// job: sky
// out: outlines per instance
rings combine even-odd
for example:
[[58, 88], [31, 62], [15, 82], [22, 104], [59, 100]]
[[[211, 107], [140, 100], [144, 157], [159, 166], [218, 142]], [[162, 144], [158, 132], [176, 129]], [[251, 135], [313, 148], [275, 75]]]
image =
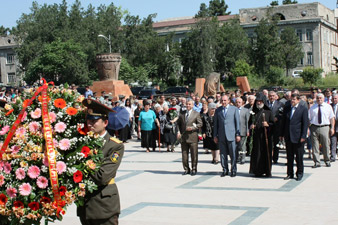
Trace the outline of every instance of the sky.
[[[96, 7], [102, 4], [109, 5], [112, 1], [115, 6], [121, 6], [123, 10], [128, 10], [131, 15], [139, 15], [141, 18], [146, 17], [150, 14], [157, 13], [157, 17], [155, 18], [155, 22], [170, 18], [179, 17], [193, 16], [198, 12], [200, 4], [204, 3], [208, 4], [209, 0], [81, 0], [81, 5], [86, 9], [89, 3]], [[20, 18], [23, 13], [30, 14], [30, 8], [32, 4], [32, 0], [11, 0], [1, 4], [0, 11], [0, 26], [8, 27], [10, 28], [16, 25], [16, 21]], [[229, 5], [228, 10], [233, 14], [238, 14], [239, 9], [246, 8], [264, 7], [270, 4], [271, 0], [226, 0], [225, 2]], [[319, 2], [327, 7], [335, 10], [337, 1], [335, 0], [298, 0], [298, 3], [304, 3]], [[63, 0], [35, 0], [40, 4], [60, 4]], [[73, 0], [66, 0], [69, 6], [75, 1]], [[282, 0], [279, 0], [279, 4], [282, 4]]]

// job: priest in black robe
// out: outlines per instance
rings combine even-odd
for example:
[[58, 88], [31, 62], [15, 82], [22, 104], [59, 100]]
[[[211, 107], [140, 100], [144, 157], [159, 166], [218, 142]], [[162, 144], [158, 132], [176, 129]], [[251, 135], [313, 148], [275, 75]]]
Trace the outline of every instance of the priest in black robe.
[[265, 176], [267, 177], [271, 177], [272, 151], [272, 142], [270, 132], [270, 127], [273, 125], [274, 121], [273, 115], [271, 111], [268, 106], [264, 102], [264, 98], [262, 93], [258, 93], [256, 97], [255, 103], [251, 112], [249, 123], [250, 127], [253, 132], [253, 146], [251, 155], [250, 166], [250, 174], [253, 174], [257, 177]]

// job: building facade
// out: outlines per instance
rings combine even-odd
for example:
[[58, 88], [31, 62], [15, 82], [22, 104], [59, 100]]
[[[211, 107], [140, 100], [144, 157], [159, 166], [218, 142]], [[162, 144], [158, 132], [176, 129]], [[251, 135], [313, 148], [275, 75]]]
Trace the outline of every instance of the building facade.
[[[280, 19], [278, 24], [280, 31], [286, 27], [293, 27], [295, 30], [303, 47], [304, 57], [299, 62], [297, 67], [291, 70], [301, 70], [307, 66], [312, 66], [316, 68], [322, 68], [325, 74], [337, 70], [334, 57], [338, 58], [338, 45], [337, 28], [338, 10], [332, 10], [317, 2], [313, 3], [285, 5], [271, 7], [251, 8], [239, 9], [239, 15], [218, 16], [218, 19], [222, 22], [226, 22], [227, 20], [239, 17], [241, 25], [248, 35], [249, 38], [254, 38], [255, 34], [255, 30], [260, 20], [270, 15], [278, 15]], [[167, 35], [174, 32], [174, 41], [181, 42], [189, 31], [196, 21], [193, 17], [181, 19], [179, 18], [158, 22], [153, 24], [154, 30], [160, 35]]]
[[14, 50], [18, 46], [15, 41], [13, 35], [8, 35], [10, 36], [0, 37], [0, 85], [16, 86], [20, 83], [21, 79], [19, 77], [19, 63], [16, 54]]
[[337, 38], [337, 19], [335, 15], [335, 10], [332, 10], [317, 2], [313, 3], [284, 5], [271, 7], [253, 8], [240, 9], [239, 16], [241, 25], [247, 33], [249, 37], [254, 37], [255, 35], [254, 31], [260, 20], [269, 16], [278, 16], [280, 20], [278, 24], [280, 31], [286, 27], [293, 27], [303, 47], [304, 56], [293, 70], [300, 70], [307, 66], [312, 66], [316, 68], [322, 68], [325, 74], [336, 70], [334, 57], [338, 57]]

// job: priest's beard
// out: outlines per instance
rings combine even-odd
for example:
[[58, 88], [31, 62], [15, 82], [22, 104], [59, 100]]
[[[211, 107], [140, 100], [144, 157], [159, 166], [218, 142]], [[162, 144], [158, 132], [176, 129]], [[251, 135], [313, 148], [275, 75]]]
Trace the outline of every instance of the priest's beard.
[[264, 107], [264, 103], [260, 104], [256, 104], [256, 107], [260, 110]]

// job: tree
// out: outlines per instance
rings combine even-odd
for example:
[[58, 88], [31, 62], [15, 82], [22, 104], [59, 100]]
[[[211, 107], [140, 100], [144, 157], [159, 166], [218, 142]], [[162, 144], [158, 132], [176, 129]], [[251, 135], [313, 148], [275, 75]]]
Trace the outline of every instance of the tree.
[[225, 2], [224, 0], [212, 0], [210, 1], [209, 2], [209, 7], [207, 7], [205, 3], [201, 3], [200, 8], [200, 9], [196, 15], [195, 16], [196, 18], [207, 17], [213, 17], [218, 16], [227, 15], [231, 14], [231, 12], [227, 12], [228, 6]]
[[250, 57], [255, 68], [257, 73], [264, 77], [271, 66], [276, 66], [281, 67], [281, 57], [279, 51], [280, 50], [279, 45], [279, 40], [277, 26], [277, 20], [262, 19], [259, 23], [255, 30], [256, 37], [251, 46], [251, 55]]
[[271, 2], [270, 5], [271, 6], [278, 6], [279, 5], [278, 0], [275, 0]]
[[238, 19], [236, 19], [226, 23], [221, 27], [217, 28], [216, 39], [217, 43], [216, 54], [216, 70], [222, 74], [231, 71], [235, 66], [236, 61], [241, 59], [245, 61], [248, 57], [248, 39], [246, 34], [242, 27], [241, 27]]
[[45, 44], [40, 52], [40, 55], [33, 60], [29, 65], [26, 75], [25, 79], [27, 83], [32, 83], [39, 79], [41, 76], [48, 80], [54, 81], [57, 84], [68, 83], [72, 83], [85, 84], [89, 81], [88, 76], [88, 70], [86, 60], [86, 54], [82, 50], [80, 45], [71, 40], [64, 42], [58, 40], [49, 44]]
[[267, 72], [266, 75], [266, 80], [268, 84], [275, 85], [281, 85], [283, 84], [283, 80], [284, 70], [282, 68], [274, 66], [271, 66]]
[[216, 31], [219, 26], [217, 20], [211, 19], [205, 18], [207, 19], [200, 19], [192, 29], [190, 33], [188, 33], [187, 38], [183, 40], [182, 44], [181, 53], [181, 60], [183, 67], [183, 73], [189, 82], [193, 82], [196, 77], [205, 77], [210, 74], [210, 72], [214, 71], [215, 65], [215, 51], [217, 42], [215, 37]]
[[295, 0], [283, 0], [283, 5], [292, 4], [296, 4], [299, 3]]
[[240, 59], [235, 62], [235, 66], [231, 71], [231, 72], [235, 77], [244, 76], [248, 76], [252, 75], [253, 67], [248, 64], [245, 60], [241, 59]]
[[[23, 14], [18, 21], [17, 26], [13, 32], [21, 46], [16, 50], [23, 70], [26, 71], [31, 67], [30, 63], [37, 62], [35, 59], [41, 55], [42, 47], [55, 41], [67, 42], [68, 40], [72, 40], [80, 45], [81, 51], [86, 55], [87, 71], [83, 74], [87, 74], [91, 80], [99, 79], [96, 70], [95, 57], [97, 53], [107, 52], [109, 48], [106, 42], [98, 38], [98, 34], [111, 35], [112, 45], [113, 51], [119, 51], [121, 44], [121, 20], [123, 16], [122, 10], [114, 6], [112, 2], [109, 6], [101, 5], [96, 9], [91, 4], [86, 11], [82, 8], [79, 0], [76, 0], [73, 5], [69, 8], [66, 1], [63, 0], [61, 4], [44, 5], [40, 5], [36, 2], [32, 2], [31, 12], [27, 14]], [[79, 84], [82, 80], [75, 80], [74, 83]]]
[[8, 28], [3, 27], [5, 26], [0, 26], [0, 36], [7, 36], [9, 31], [11, 30]]
[[296, 34], [294, 28], [288, 27], [281, 32], [280, 41], [280, 49], [281, 59], [283, 63], [286, 70], [286, 74], [288, 77], [289, 73], [289, 70], [296, 67], [299, 62], [303, 58], [304, 54], [302, 50], [302, 45], [300, 41], [299, 43], [299, 39]]
[[304, 83], [307, 83], [311, 85], [311, 86], [317, 83], [321, 78], [322, 77], [321, 74], [323, 71], [324, 70], [320, 68], [306, 67], [300, 74], [300, 75], [303, 79]]

